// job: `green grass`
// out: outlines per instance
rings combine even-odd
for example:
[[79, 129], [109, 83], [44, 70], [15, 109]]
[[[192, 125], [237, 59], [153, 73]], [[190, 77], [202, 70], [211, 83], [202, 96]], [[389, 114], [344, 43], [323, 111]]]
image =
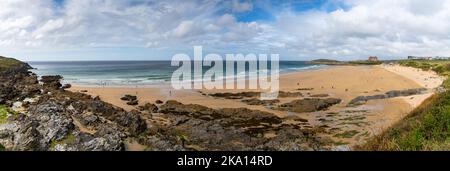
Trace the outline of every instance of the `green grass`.
[[442, 60], [431, 60], [433, 61], [425, 60], [401, 60], [403, 61], [398, 61], [398, 62], [400, 65], [412, 67], [421, 69], [426, 71], [431, 70], [441, 75], [448, 76], [450, 75], [450, 61]]
[[0, 105], [0, 124], [2, 124], [6, 123], [6, 122], [8, 118], [8, 114], [15, 114], [15, 112], [13, 112], [7, 107], [3, 105]]
[[[366, 144], [355, 148], [358, 150], [376, 150], [415, 151], [450, 150], [450, 91], [436, 94], [429, 98], [424, 103], [414, 110], [405, 118], [380, 135], [372, 138]], [[423, 70], [432, 70], [444, 76], [449, 76], [450, 70], [450, 61], [399, 61], [401, 65], [419, 68]], [[443, 87], [450, 88], [450, 79], [447, 78], [443, 83]]]
[[[2, 124], [6, 123], [7, 119], [8, 112], [9, 113], [11, 113], [8, 108], [2, 105], [0, 105], [0, 124]], [[4, 146], [1, 143], [0, 145], [0, 151], [4, 151], [6, 150]]]
[[339, 142], [334, 142], [334, 145], [337, 146], [344, 145], [348, 145], [349, 143], [348, 142], [338, 141]]
[[12, 67], [21, 66], [19, 65], [24, 64], [20, 61], [12, 58], [1, 57], [0, 55], [0, 71], [6, 69], [8, 69]]
[[73, 134], [69, 134], [68, 136], [63, 139], [59, 141], [53, 140], [50, 145], [50, 148], [53, 149], [57, 146], [55, 145], [62, 144], [67, 144], [71, 143], [75, 141], [75, 136]]
[[372, 61], [362, 60], [360, 61], [352, 61], [348, 62], [349, 64], [356, 65], [378, 65], [382, 64], [382, 61]]
[[355, 130], [350, 130], [352, 131], [345, 131], [345, 132], [334, 135], [334, 137], [343, 138], [351, 138], [355, 136], [355, 135], [359, 133], [359, 132]]

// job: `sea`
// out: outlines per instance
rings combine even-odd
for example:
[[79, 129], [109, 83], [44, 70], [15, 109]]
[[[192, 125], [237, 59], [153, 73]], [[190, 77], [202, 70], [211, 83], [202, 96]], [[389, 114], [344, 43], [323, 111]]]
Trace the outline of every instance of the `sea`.
[[[180, 67], [176, 66], [172, 66], [170, 61], [29, 61], [28, 63], [35, 69], [31, 70], [39, 76], [48, 75], [60, 75], [64, 77], [62, 82], [76, 85], [89, 86], [135, 86], [158, 85], [162, 85], [169, 82], [172, 77], [172, 73]], [[319, 69], [326, 66], [310, 64], [303, 61], [279, 61], [279, 74], [301, 71]], [[223, 75], [223, 77], [227, 77], [225, 69], [225, 62], [223, 73], [219, 73], [216, 75]], [[246, 72], [258, 72], [258, 70], [252, 71], [248, 69], [248, 65], [246, 65]], [[203, 67], [203, 72], [205, 72], [211, 67]], [[268, 70], [271, 69], [269, 64]], [[195, 80], [201, 78], [193, 78]]]

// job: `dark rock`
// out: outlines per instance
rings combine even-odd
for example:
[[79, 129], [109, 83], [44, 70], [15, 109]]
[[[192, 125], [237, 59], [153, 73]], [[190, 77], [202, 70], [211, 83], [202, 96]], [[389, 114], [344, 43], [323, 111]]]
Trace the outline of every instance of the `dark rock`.
[[271, 100], [262, 100], [254, 98], [250, 99], [246, 99], [241, 101], [249, 105], [262, 105], [266, 106], [276, 104], [274, 103], [278, 103], [281, 102], [277, 99]]
[[65, 84], [60, 88], [64, 89], [68, 89], [72, 87], [72, 85], [70, 84]]
[[279, 92], [279, 96], [280, 98], [295, 97], [303, 97], [303, 94], [300, 92], [288, 92], [281, 91]]
[[10, 149], [22, 151], [37, 150], [39, 151], [46, 150], [50, 147], [50, 143], [54, 141], [59, 141], [63, 139], [75, 129], [72, 119], [67, 114], [64, 108], [61, 104], [54, 101], [48, 101], [29, 108], [29, 116], [23, 115], [16, 118], [11, 125], [16, 125], [14, 126], [6, 127], [6, 129], [0, 130], [0, 132], [9, 132], [8, 136], [1, 138], [1, 141], [5, 141], [10, 145]]
[[[238, 93], [219, 93], [209, 94], [210, 96], [215, 97], [229, 99], [235, 99], [254, 98], [259, 98], [261, 93], [259, 92], [240, 92]], [[301, 97], [303, 96], [301, 92], [289, 92], [279, 91], [278, 97], [282, 98], [291, 97]]]
[[404, 96], [409, 96], [414, 95], [421, 94], [428, 89], [423, 88], [419, 88], [417, 89], [413, 89], [401, 90], [397, 90], [389, 91], [385, 93], [387, 96], [387, 98], [390, 98]]
[[93, 100], [98, 101], [102, 100], [101, 99], [99, 96], [95, 96]]
[[303, 91], [307, 91], [314, 90], [314, 88], [299, 88], [296, 90]]
[[279, 131], [276, 138], [272, 139], [265, 143], [256, 147], [262, 149], [272, 151], [303, 151], [320, 150], [324, 150], [323, 146], [327, 145], [327, 141], [322, 140], [318, 137], [313, 136], [315, 133], [311, 131], [300, 131], [290, 127], [285, 127]]
[[309, 112], [313, 112], [322, 110], [326, 110], [331, 106], [338, 104], [342, 101], [341, 99], [331, 98], [324, 99], [312, 98], [304, 98], [306, 99], [295, 100], [288, 103], [283, 104], [275, 108], [275, 109], [288, 111], [300, 113]]
[[219, 93], [209, 94], [210, 96], [215, 97], [229, 99], [236, 99], [251, 98], [255, 97], [255, 98], [260, 96], [260, 92], [241, 92], [237, 93]]
[[196, 115], [196, 116], [204, 114], [208, 115], [212, 115], [214, 114], [214, 110], [201, 105], [191, 104], [185, 105], [179, 102], [172, 100], [168, 100], [164, 105], [160, 106], [160, 112], [163, 113], [168, 114], [168, 113], [172, 114], [181, 115]]
[[156, 100], [155, 103], [158, 104], [163, 104], [164, 102], [160, 100]]
[[39, 123], [37, 129], [43, 136], [45, 142], [50, 142], [55, 139], [56, 141], [60, 140], [69, 134], [74, 128], [73, 122], [72, 120], [65, 110], [64, 106], [59, 103], [53, 101], [49, 101], [46, 103], [40, 104], [36, 106], [31, 107], [29, 110], [31, 118]]
[[127, 128], [129, 133], [134, 136], [139, 135], [139, 134], [144, 132], [147, 129], [145, 121], [139, 116], [139, 112], [135, 111], [131, 111], [133, 112], [126, 112], [116, 115], [118, 116], [114, 119], [119, 125]]
[[94, 113], [100, 114], [107, 117], [112, 115], [116, 113], [117, 111], [117, 109], [113, 106], [102, 101], [98, 100], [91, 100], [93, 101], [89, 101], [86, 103], [87, 107], [88, 110], [93, 112]]
[[49, 90], [54, 90], [58, 89], [62, 86], [60, 82], [60, 81], [62, 78], [62, 76], [58, 75], [55, 75], [51, 76], [43, 76], [42, 75], [41, 80], [43, 83], [44, 88], [51, 89]]
[[121, 99], [121, 100], [126, 101], [133, 101], [137, 100], [137, 96], [128, 95], [124, 95]]
[[122, 151], [124, 148], [123, 141], [119, 131], [112, 127], [100, 127], [100, 129], [93, 135], [87, 133], [76, 131], [67, 139], [63, 141], [56, 143], [52, 150], [57, 151]]
[[87, 108], [87, 105], [84, 103], [80, 101], [77, 101], [73, 102], [69, 105], [72, 106], [73, 110], [73, 113], [76, 114], [80, 114], [84, 112]]
[[158, 108], [155, 104], [147, 103], [143, 106], [140, 106], [138, 107], [140, 111], [148, 111], [152, 113], [154, 113], [158, 112]]
[[97, 125], [100, 121], [99, 117], [97, 115], [91, 114], [87, 114], [89, 115], [81, 115], [77, 117], [79, 122], [83, 125], [86, 126], [93, 126]]
[[126, 103], [128, 105], [134, 106], [139, 104], [139, 101], [137, 100], [133, 100]]
[[349, 102], [348, 106], [352, 106], [364, 104], [366, 102], [370, 100], [384, 99], [391, 98], [399, 97], [404, 96], [408, 96], [420, 94], [424, 93], [427, 89], [423, 88], [420, 88], [416, 89], [398, 90], [389, 91], [384, 94], [380, 94], [371, 96], [359, 96], [353, 99]]
[[315, 97], [319, 98], [323, 97], [327, 97], [330, 95], [326, 94], [313, 94], [315, 95], [310, 95], [310, 97]]

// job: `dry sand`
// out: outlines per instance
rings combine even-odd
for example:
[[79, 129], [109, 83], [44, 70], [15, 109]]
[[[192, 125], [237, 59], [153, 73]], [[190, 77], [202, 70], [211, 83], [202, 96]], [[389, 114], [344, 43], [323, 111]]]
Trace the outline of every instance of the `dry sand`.
[[429, 97], [434, 94], [434, 89], [438, 87], [442, 84], [445, 79], [445, 78], [436, 74], [435, 72], [431, 71], [423, 71], [419, 69], [410, 67], [405, 67], [398, 65], [382, 65], [381, 67], [393, 73], [397, 74], [414, 81], [421, 86], [430, 89], [429, 93], [418, 95], [406, 97], [402, 97], [402, 99], [408, 103], [414, 108], [420, 105], [423, 101]]
[[[233, 108], [244, 107], [273, 113], [278, 116], [283, 117], [294, 115], [307, 119], [314, 126], [321, 126], [325, 125], [340, 131], [356, 130], [359, 134], [351, 138], [337, 138], [333, 137], [334, 132], [329, 132], [327, 136], [352, 145], [363, 142], [362, 140], [387, 128], [391, 125], [398, 121], [432, 94], [432, 89], [438, 87], [444, 79], [431, 72], [426, 72], [415, 69], [393, 65], [384, 65], [380, 66], [337, 66], [329, 67], [317, 70], [305, 71], [280, 75], [280, 91], [297, 91], [302, 88], [313, 88], [313, 90], [305, 91], [300, 91], [305, 94], [328, 94], [332, 97], [343, 99], [343, 102], [332, 107], [327, 112], [319, 112], [295, 114], [282, 111], [273, 110], [262, 106], [253, 106], [245, 104], [237, 100], [231, 100], [221, 99], [203, 95], [197, 91], [187, 90], [173, 90], [170, 85], [165, 85], [150, 87], [140, 87], [136, 88], [124, 87], [92, 87], [74, 86], [69, 90], [74, 91], [87, 90], [87, 94], [98, 96], [105, 101], [128, 110], [136, 108], [128, 105], [119, 99], [126, 94], [137, 95], [141, 105], [148, 102], [153, 103], [157, 100], [167, 101], [172, 99], [187, 104], [198, 104], [207, 106], [213, 108]], [[422, 95], [370, 101], [364, 105], [356, 107], [346, 107], [347, 103], [355, 97], [381, 94], [391, 90], [401, 90], [422, 87], [430, 89], [430, 93]], [[331, 111], [341, 114], [338, 117], [330, 119], [335, 121], [324, 123], [323, 121]], [[347, 117], [355, 117], [360, 115], [362, 119], [349, 123]], [[287, 98], [281, 101], [286, 102], [293, 99]], [[208, 93], [217, 91], [201, 90]]]

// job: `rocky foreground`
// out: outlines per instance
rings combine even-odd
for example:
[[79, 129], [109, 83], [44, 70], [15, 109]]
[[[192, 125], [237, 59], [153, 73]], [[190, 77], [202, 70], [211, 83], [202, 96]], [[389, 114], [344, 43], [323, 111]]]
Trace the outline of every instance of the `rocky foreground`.
[[[5, 117], [0, 117], [0, 146], [6, 150], [25, 151], [114, 151], [131, 150], [127, 147], [129, 142], [136, 142], [142, 150], [161, 150], [165, 151], [180, 150], [326, 150], [330, 148], [331, 140], [317, 136], [321, 130], [308, 125], [307, 120], [296, 117], [281, 118], [271, 113], [243, 108], [227, 109], [214, 109], [199, 105], [183, 104], [176, 101], [168, 101], [161, 104], [145, 104], [130, 112], [102, 101], [99, 97], [95, 97], [77, 92], [72, 92], [64, 90], [69, 85], [61, 85], [59, 76], [44, 76], [39, 80], [35, 74], [28, 71], [31, 67], [25, 63], [20, 62], [10, 66], [0, 67], [0, 104], [10, 109]], [[9, 61], [13, 59], [0, 58], [0, 62]], [[290, 108], [293, 104], [286, 104], [283, 108]], [[258, 101], [249, 101], [249, 103], [262, 103]], [[303, 104], [307, 102], [299, 101], [295, 103]], [[333, 100], [332, 104], [338, 103], [338, 100]], [[320, 109], [327, 106], [315, 106]]]

